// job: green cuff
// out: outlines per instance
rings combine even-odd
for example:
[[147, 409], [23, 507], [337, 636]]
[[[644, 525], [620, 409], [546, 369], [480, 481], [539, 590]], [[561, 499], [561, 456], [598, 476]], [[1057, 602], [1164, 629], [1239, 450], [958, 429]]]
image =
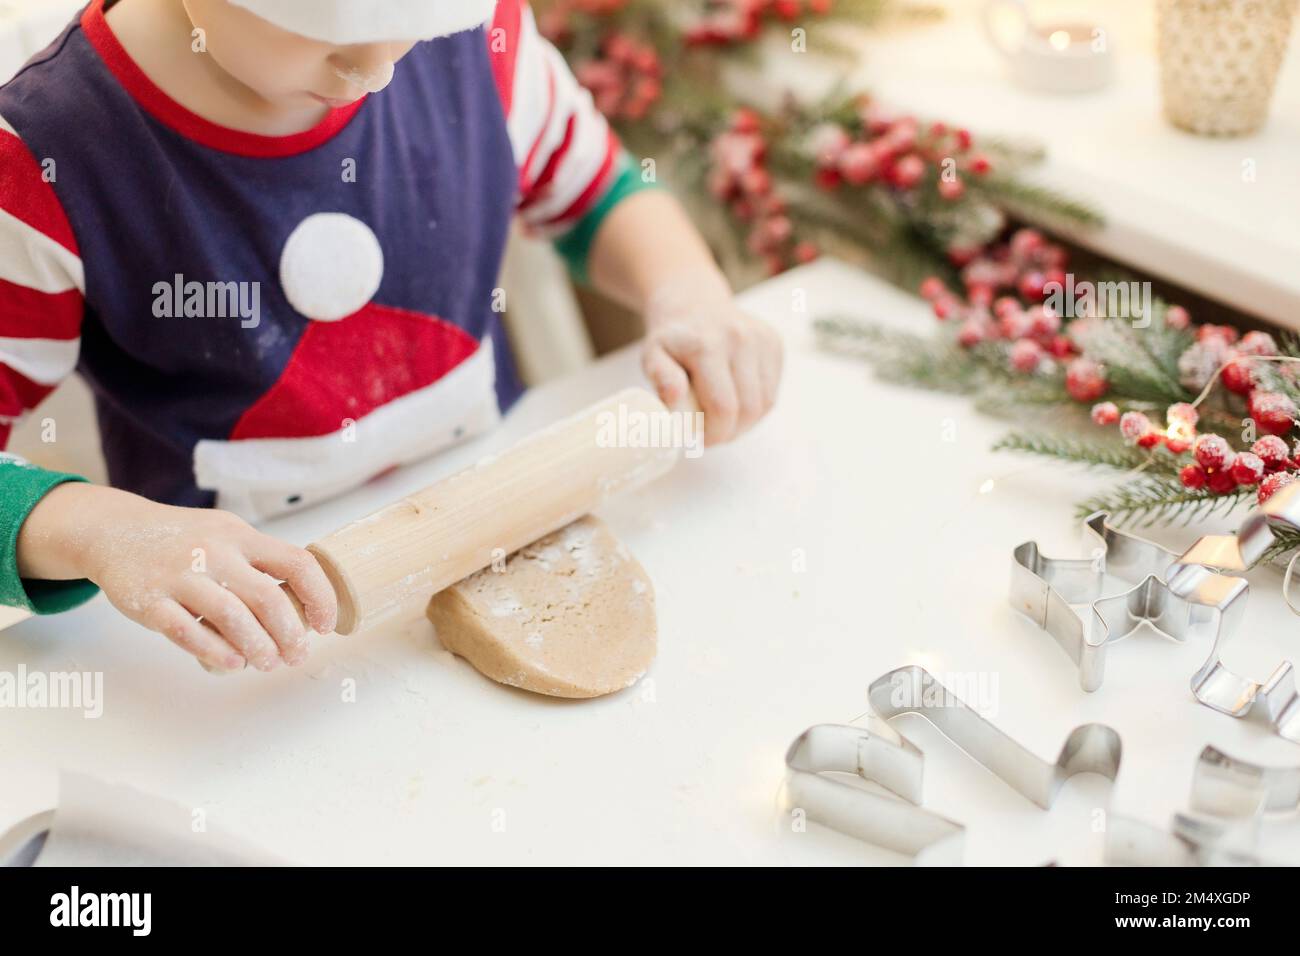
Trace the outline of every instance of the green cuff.
[[93, 598], [99, 589], [88, 581], [54, 581], [24, 580], [19, 575], [17, 564], [17, 541], [20, 529], [34, 507], [51, 489], [66, 482], [86, 480], [77, 476], [47, 471], [15, 458], [0, 458], [0, 605], [19, 608], [38, 614], [55, 614], [78, 606]]
[[619, 203], [633, 194], [655, 187], [654, 183], [645, 181], [631, 157], [624, 153], [621, 158], [619, 172], [598, 203], [579, 220], [572, 229], [555, 241], [554, 246], [565, 261], [574, 280], [585, 285], [588, 281], [588, 268], [590, 252], [599, 229], [604, 220]]

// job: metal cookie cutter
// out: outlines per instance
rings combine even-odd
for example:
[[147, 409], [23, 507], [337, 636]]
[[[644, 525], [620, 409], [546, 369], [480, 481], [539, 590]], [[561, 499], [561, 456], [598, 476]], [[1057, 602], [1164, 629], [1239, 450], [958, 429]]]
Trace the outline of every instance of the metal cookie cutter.
[[1107, 828], [1106, 862], [1113, 865], [1148, 866], [1265, 865], [1258, 852], [1259, 835], [1263, 818], [1266, 813], [1295, 811], [1300, 804], [1300, 767], [1265, 767], [1234, 758], [1208, 745], [1198, 757], [1191, 788], [1190, 813], [1176, 814], [1168, 832], [1125, 817], [1112, 816]]
[[[1210, 570], [1245, 571], [1259, 561], [1277, 539], [1269, 523], [1276, 522], [1300, 529], [1300, 482], [1281, 488], [1262, 506], [1249, 514], [1237, 534], [1203, 536], [1175, 561], [1169, 572], [1170, 588], [1195, 600], [1201, 600], [1211, 591], [1225, 587], [1219, 582], [1240, 580], [1214, 573]], [[1211, 708], [1235, 717], [1244, 717], [1251, 713], [1262, 714], [1278, 735], [1300, 744], [1300, 698], [1297, 694], [1293, 663], [1282, 661], [1263, 683], [1235, 675], [1219, 661], [1220, 648], [1217, 641], [1210, 657], [1193, 678], [1192, 687], [1197, 699]], [[1290, 585], [1298, 553], [1287, 566], [1283, 589], [1284, 598], [1292, 611], [1297, 611], [1290, 597]]]
[[[1012, 605], [1049, 633], [1077, 665], [1082, 689], [1090, 693], [1102, 687], [1107, 647], [1145, 622], [1180, 643], [1197, 634], [1212, 634], [1214, 645], [1235, 627], [1243, 612], [1248, 588], [1244, 579], [1215, 576], [1183, 579], [1178, 590], [1166, 585], [1165, 574], [1177, 556], [1160, 545], [1110, 526], [1106, 512], [1096, 512], [1084, 521], [1085, 532], [1099, 544], [1090, 558], [1060, 559], [1044, 557], [1033, 540], [1018, 546], [1013, 553], [1010, 599]], [[1137, 584], [1120, 594], [1102, 596], [1107, 573]], [[1070, 605], [1090, 604], [1090, 620], [1080, 618]]]
[[[1096, 772], [1113, 781], [1118, 773], [1122, 748], [1118, 733], [1103, 724], [1077, 726], [1068, 736], [1054, 764], [1041, 760], [978, 714], [920, 666], [908, 666], [886, 673], [869, 686], [873, 726], [817, 725], [804, 732], [788, 749], [783, 803], [787, 810], [802, 809], [809, 819], [878, 846], [911, 856], [918, 865], [953, 865], [961, 862], [965, 826], [921, 808], [924, 754], [886, 722], [902, 714], [920, 714], [978, 762], [1036, 805], [1049, 810], [1066, 780], [1079, 773]], [[824, 775], [837, 772], [853, 773], [894, 793], [900, 799], [873, 792]]]

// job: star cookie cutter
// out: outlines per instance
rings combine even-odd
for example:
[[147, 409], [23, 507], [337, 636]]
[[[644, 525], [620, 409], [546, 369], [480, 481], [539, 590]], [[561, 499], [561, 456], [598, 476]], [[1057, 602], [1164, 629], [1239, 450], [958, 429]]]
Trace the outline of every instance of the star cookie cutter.
[[[1106, 512], [1095, 512], [1084, 521], [1085, 533], [1098, 543], [1090, 558], [1050, 558], [1042, 554], [1035, 541], [1025, 542], [1013, 551], [1010, 604], [1048, 633], [1077, 665], [1082, 690], [1096, 692], [1103, 683], [1108, 647], [1145, 622], [1180, 643], [1205, 634], [1212, 654], [1192, 682], [1192, 690], [1203, 703], [1215, 705], [1202, 697], [1202, 684], [1209, 688], [1225, 674], [1219, 662], [1218, 646], [1237, 627], [1245, 609], [1249, 586], [1244, 579], [1214, 574], [1203, 568], [1189, 569], [1170, 584], [1165, 577], [1179, 556], [1152, 541], [1110, 526]], [[1103, 595], [1107, 574], [1135, 583], [1125, 592]], [[1087, 619], [1079, 617], [1071, 605], [1090, 605]], [[1213, 692], [1211, 700], [1221, 699]]]
[[1111, 865], [1150, 866], [1269, 865], [1259, 854], [1260, 832], [1266, 813], [1293, 812], [1300, 806], [1300, 767], [1266, 767], [1235, 758], [1209, 745], [1199, 755], [1193, 775], [1189, 813], [1176, 814], [1168, 831], [1126, 817], [1112, 816], [1107, 825], [1106, 862]]
[[[869, 843], [912, 857], [917, 865], [953, 865], [961, 863], [965, 825], [922, 808], [923, 753], [887, 722], [903, 714], [919, 714], [1019, 794], [1043, 809], [1050, 809], [1065, 782], [1078, 773], [1098, 773], [1113, 781], [1119, 770], [1122, 746], [1117, 732], [1102, 724], [1085, 724], [1070, 732], [1054, 763], [1042, 760], [986, 720], [922, 667], [913, 665], [890, 671], [870, 684], [871, 727], [819, 724], [802, 733], [788, 749], [782, 803], [788, 811], [802, 810], [809, 819]], [[852, 773], [896, 795], [891, 797], [829, 777], [830, 773]]]

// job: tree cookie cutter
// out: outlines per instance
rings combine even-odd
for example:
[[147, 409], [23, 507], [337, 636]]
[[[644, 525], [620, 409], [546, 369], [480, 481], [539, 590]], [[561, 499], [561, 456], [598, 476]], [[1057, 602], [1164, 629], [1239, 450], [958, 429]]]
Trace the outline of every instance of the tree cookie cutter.
[[[1191, 691], [1200, 703], [1232, 716], [1243, 716], [1257, 699], [1278, 733], [1300, 742], [1300, 721], [1290, 664], [1283, 664], [1264, 685], [1239, 677], [1223, 666], [1220, 658], [1223, 644], [1242, 622], [1250, 589], [1245, 579], [1217, 573], [1198, 563], [1185, 563], [1178, 555], [1149, 540], [1110, 526], [1106, 512], [1096, 512], [1084, 521], [1085, 532], [1099, 544], [1090, 558], [1064, 559], [1045, 557], [1032, 540], [1019, 546], [1013, 553], [1010, 599], [1012, 605], [1049, 633], [1078, 666], [1081, 688], [1090, 693], [1102, 687], [1108, 645], [1133, 632], [1143, 621], [1180, 643], [1206, 634], [1210, 655], [1190, 680]], [[1124, 593], [1102, 596], [1106, 574], [1137, 583]], [[1080, 617], [1070, 605], [1090, 604], [1090, 622]]]
[[[867, 727], [825, 724], [809, 728], [792, 743], [786, 755], [787, 772], [781, 802], [788, 812], [802, 811], [808, 819], [872, 844], [909, 856], [919, 865], [956, 865], [962, 861], [965, 825], [922, 808], [923, 752], [887, 723], [901, 714], [920, 714], [969, 755], [1027, 799], [1043, 809], [1050, 809], [1065, 782], [1078, 773], [1098, 773], [1113, 781], [1119, 770], [1122, 746], [1118, 733], [1102, 724], [1084, 724], [1071, 731], [1053, 764], [1038, 758], [977, 713], [922, 667], [911, 665], [888, 672], [870, 685], [871, 724]], [[891, 797], [826, 775], [833, 773], [851, 773], [892, 793]]]
[[1263, 819], [1267, 813], [1294, 812], [1300, 805], [1300, 767], [1266, 767], [1235, 758], [1209, 745], [1198, 756], [1191, 787], [1190, 812], [1176, 814], [1168, 831], [1125, 817], [1112, 815], [1107, 824], [1106, 861], [1110, 865], [1152, 866], [1265, 865], [1259, 854], [1259, 840]]

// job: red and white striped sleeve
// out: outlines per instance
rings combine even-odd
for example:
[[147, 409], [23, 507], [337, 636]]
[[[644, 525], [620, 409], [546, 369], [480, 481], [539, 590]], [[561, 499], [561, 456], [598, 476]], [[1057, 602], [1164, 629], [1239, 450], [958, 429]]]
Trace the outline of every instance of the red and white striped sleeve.
[[84, 300], [84, 273], [73, 231], [48, 177], [54, 169], [40, 163], [4, 118], [0, 116], [0, 449], [6, 448], [13, 426], [74, 370], [78, 359]]
[[519, 213], [531, 233], [554, 238], [564, 234], [594, 208], [619, 174], [620, 142], [586, 89], [579, 84], [560, 53], [540, 33], [526, 0], [500, 0], [488, 39], [495, 78], [505, 111], [519, 176]]

